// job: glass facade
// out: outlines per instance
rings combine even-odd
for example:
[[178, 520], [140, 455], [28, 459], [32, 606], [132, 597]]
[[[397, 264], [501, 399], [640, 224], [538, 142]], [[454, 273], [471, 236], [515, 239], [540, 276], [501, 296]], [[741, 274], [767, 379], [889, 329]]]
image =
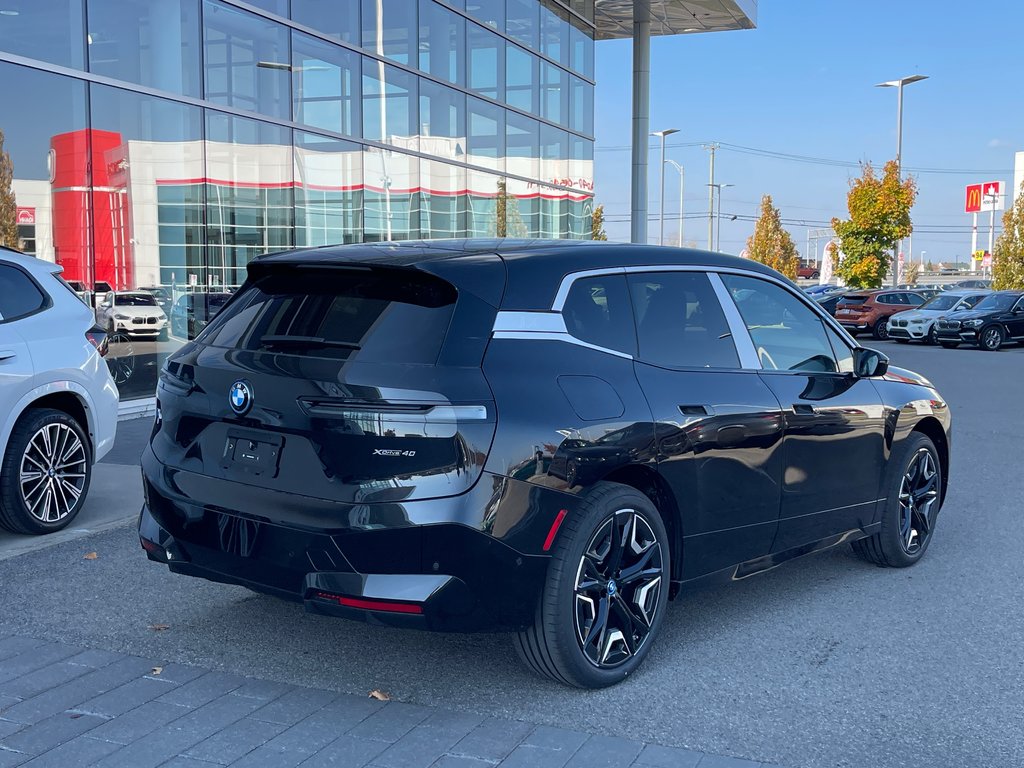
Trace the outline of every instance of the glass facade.
[[118, 337], [108, 357], [124, 400], [151, 397], [162, 358], [203, 328], [209, 316], [244, 279], [246, 264], [257, 255], [287, 248], [373, 241], [460, 237], [590, 237], [593, 186], [593, 0], [4, 0], [0, 20], [0, 103], [18, 106], [0, 113], [0, 139], [13, 164], [19, 248], [64, 266], [65, 276], [94, 307], [98, 291], [151, 289], [168, 317], [168, 332], [157, 341]]

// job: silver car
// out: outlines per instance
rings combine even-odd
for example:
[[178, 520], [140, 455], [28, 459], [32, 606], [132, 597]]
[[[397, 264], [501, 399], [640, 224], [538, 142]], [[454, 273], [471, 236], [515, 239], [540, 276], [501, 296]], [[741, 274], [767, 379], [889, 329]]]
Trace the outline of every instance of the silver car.
[[946, 291], [934, 296], [919, 307], [893, 316], [888, 323], [889, 337], [897, 342], [906, 343], [913, 340], [936, 344], [938, 340], [935, 322], [941, 319], [951, 312], [973, 308], [979, 301], [992, 291], [982, 289]]

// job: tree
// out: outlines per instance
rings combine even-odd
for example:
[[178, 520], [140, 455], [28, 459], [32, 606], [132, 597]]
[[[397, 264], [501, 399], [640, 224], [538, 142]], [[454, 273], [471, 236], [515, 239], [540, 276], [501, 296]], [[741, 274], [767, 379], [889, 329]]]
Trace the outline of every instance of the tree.
[[602, 203], [593, 209], [592, 218], [591, 239], [597, 241], [607, 241], [608, 238], [603, 225], [604, 219], [604, 207]]
[[919, 278], [921, 269], [919, 262], [911, 262], [906, 265], [904, 272], [904, 282], [908, 284], [915, 284]]
[[773, 204], [771, 196], [766, 194], [762, 197], [760, 218], [756, 222], [753, 235], [746, 240], [750, 259], [766, 265], [784, 274], [792, 280], [796, 280], [799, 266], [799, 258], [796, 247], [788, 231], [783, 228], [779, 211]]
[[847, 200], [850, 219], [833, 218], [832, 225], [840, 241], [844, 257], [841, 264], [835, 264], [836, 274], [852, 287], [880, 287], [888, 272], [890, 263], [889, 254], [901, 239], [908, 237], [913, 231], [910, 212], [917, 195], [917, 183], [911, 178], [900, 181], [898, 177], [899, 170], [895, 160], [885, 163], [882, 178], [877, 177], [870, 163], [864, 165], [862, 175], [851, 181]]
[[4, 133], [0, 129], [0, 244], [13, 248], [18, 248], [19, 244], [16, 203], [13, 188], [13, 165], [9, 153], [4, 150]]
[[993, 288], [998, 289], [1024, 289], [1024, 182], [1014, 203], [1002, 216], [1003, 231], [994, 245], [993, 262]]
[[506, 221], [507, 211], [507, 184], [505, 178], [500, 178], [497, 183], [497, 190], [495, 214], [496, 220], [496, 237], [502, 238], [506, 237], [507, 229]]
[[520, 213], [517, 196], [507, 193], [507, 180], [503, 178], [498, 180], [495, 212], [496, 222], [496, 237], [524, 238], [528, 236], [528, 229]]

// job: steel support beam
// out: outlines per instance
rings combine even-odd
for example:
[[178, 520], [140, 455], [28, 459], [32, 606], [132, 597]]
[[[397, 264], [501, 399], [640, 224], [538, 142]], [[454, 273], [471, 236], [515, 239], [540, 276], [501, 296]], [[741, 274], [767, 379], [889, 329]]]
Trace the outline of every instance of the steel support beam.
[[649, 0], [637, 0], [633, 7], [633, 50], [632, 109], [632, 164], [631, 187], [631, 242], [646, 244], [648, 240], [648, 159], [650, 92], [650, 37], [651, 29]]

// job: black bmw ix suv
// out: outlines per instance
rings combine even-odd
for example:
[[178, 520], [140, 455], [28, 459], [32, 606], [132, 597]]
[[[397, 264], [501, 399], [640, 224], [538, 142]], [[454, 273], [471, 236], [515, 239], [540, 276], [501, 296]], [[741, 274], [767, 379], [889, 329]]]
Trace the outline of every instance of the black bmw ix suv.
[[579, 687], [600, 687], [619, 682], [642, 663], [665, 617], [667, 601], [693, 584], [747, 577], [793, 558], [850, 541], [856, 553], [879, 566], [912, 566], [928, 548], [948, 482], [950, 414], [940, 395], [919, 375], [890, 368], [883, 354], [863, 348], [784, 277], [758, 264], [710, 252], [615, 244], [499, 240], [470, 240], [329, 247], [264, 256], [248, 265], [248, 280], [202, 333], [171, 356], [159, 377], [156, 425], [142, 460], [146, 500], [138, 528], [147, 556], [173, 571], [302, 601], [310, 611], [384, 624], [444, 631], [513, 631], [523, 661], [544, 676]]

